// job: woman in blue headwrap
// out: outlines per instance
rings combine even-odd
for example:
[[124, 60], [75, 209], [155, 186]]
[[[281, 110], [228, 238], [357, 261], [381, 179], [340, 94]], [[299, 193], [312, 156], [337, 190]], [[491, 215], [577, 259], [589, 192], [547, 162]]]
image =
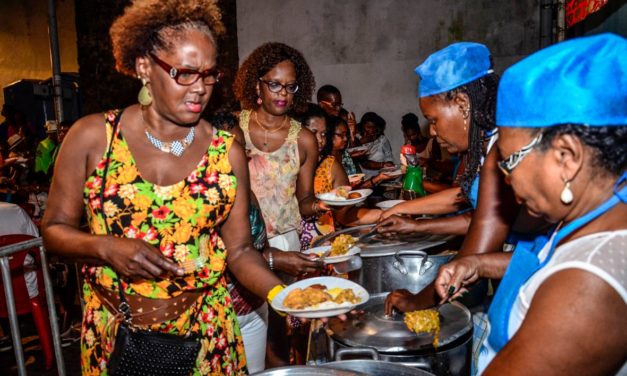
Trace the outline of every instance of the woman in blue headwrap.
[[493, 72], [490, 53], [487, 47], [478, 43], [463, 42], [453, 44], [429, 56], [415, 71], [420, 76], [419, 91], [419, 102], [423, 115], [428, 119], [431, 137], [436, 137], [439, 144], [451, 154], [459, 154], [462, 159], [462, 166], [455, 182], [457, 186], [429, 196], [401, 203], [383, 213], [382, 220], [378, 225], [378, 231], [385, 234], [422, 232], [421, 233], [441, 233], [462, 235], [467, 232], [471, 217], [471, 212], [436, 220], [414, 220], [408, 217], [402, 217], [395, 214], [447, 214], [456, 212], [471, 205], [476, 208], [479, 180], [479, 172], [486, 156], [496, 140], [495, 107], [498, 76]]
[[497, 100], [498, 148], [504, 159], [498, 163], [519, 200], [532, 215], [543, 218], [556, 225], [547, 236], [539, 236], [532, 242], [519, 243], [514, 252], [466, 256], [442, 267], [436, 280], [436, 290], [442, 297], [457, 296], [480, 277], [503, 278], [488, 313], [489, 324], [478, 362], [478, 372], [486, 375], [627, 374], [627, 205], [627, 90], [627, 40], [616, 35], [604, 34], [565, 42], [533, 54], [506, 71], [500, 83]]

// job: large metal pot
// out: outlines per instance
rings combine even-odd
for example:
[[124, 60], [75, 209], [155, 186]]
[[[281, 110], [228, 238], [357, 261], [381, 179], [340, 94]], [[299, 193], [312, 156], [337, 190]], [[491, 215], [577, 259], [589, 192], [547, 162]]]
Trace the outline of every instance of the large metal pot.
[[468, 375], [470, 370], [470, 360], [472, 352], [472, 325], [470, 313], [466, 307], [457, 303], [443, 304], [439, 309], [441, 320], [441, 328], [439, 338], [439, 345], [436, 349], [432, 344], [433, 337], [427, 333], [418, 335], [409, 331], [404, 324], [402, 313], [392, 317], [384, 315], [384, 305], [385, 293], [373, 297], [360, 308], [364, 312], [355, 315], [351, 315], [348, 320], [343, 322], [337, 319], [330, 320], [329, 328], [331, 332], [329, 348], [329, 355], [331, 359], [339, 349], [348, 348], [371, 348], [377, 350], [381, 360], [419, 368], [432, 372], [438, 375]]
[[314, 366], [288, 366], [284, 367], [276, 368], [266, 370], [253, 374], [253, 376], [321, 376], [362, 376], [369, 375], [366, 373], [358, 372], [354, 371], [337, 369], [316, 367]]
[[[338, 350], [335, 355], [336, 361], [324, 364], [321, 367], [345, 370], [355, 371], [369, 375], [384, 376], [433, 376], [433, 374], [423, 370], [402, 365], [398, 363], [394, 363], [380, 360], [379, 354], [375, 349], [369, 348], [344, 348]], [[345, 356], [352, 356], [350, 355], [360, 356], [365, 354], [371, 359], [363, 359], [343, 360]]]
[[[402, 236], [394, 238], [380, 238], [376, 233], [365, 238], [361, 238], [358, 245], [361, 249], [362, 268], [348, 273], [349, 279], [361, 285], [371, 294], [387, 292], [403, 288], [415, 293], [421, 290], [434, 280], [440, 267], [454, 257], [455, 252], [449, 252], [438, 254], [429, 254], [429, 250], [444, 243], [452, 237], [448, 236], [436, 235], [424, 235]], [[341, 234], [347, 234], [357, 237], [367, 234], [374, 225], [366, 225], [346, 229], [324, 236], [315, 242], [315, 246], [332, 242], [334, 238]]]

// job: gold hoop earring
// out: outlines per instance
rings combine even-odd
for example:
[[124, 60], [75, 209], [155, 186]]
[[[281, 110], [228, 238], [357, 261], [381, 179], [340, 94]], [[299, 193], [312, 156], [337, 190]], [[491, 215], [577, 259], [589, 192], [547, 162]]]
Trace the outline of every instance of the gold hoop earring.
[[570, 181], [564, 179], [564, 187], [562, 191], [560, 196], [560, 200], [563, 204], [568, 205], [572, 203], [574, 198], [573, 192], [570, 188]]
[[138, 95], [138, 102], [143, 106], [149, 106], [152, 102], [152, 97], [147, 87], [147, 81], [145, 78], [141, 78], [142, 83], [142, 87], [139, 92]]

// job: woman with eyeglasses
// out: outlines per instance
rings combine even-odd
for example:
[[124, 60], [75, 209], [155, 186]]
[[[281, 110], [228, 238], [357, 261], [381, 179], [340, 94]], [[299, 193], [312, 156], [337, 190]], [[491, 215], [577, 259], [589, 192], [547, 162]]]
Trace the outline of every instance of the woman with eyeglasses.
[[[349, 185], [349, 180], [342, 164], [342, 156], [348, 142], [349, 134], [348, 126], [344, 120], [336, 116], [327, 116], [324, 110], [319, 106], [310, 104], [307, 112], [300, 117], [301, 123], [316, 135], [320, 156], [314, 179], [314, 190], [316, 194], [328, 192], [338, 187]], [[380, 215], [381, 211], [377, 209], [370, 209], [348, 206], [343, 208], [303, 219], [303, 232], [301, 236], [301, 246], [303, 250], [310, 248], [316, 239], [337, 230], [337, 225], [356, 225], [376, 222]]]
[[[110, 30], [117, 71], [142, 81], [137, 103], [124, 109], [86, 116], [72, 127], [60, 151], [42, 228], [46, 248], [53, 252], [85, 260], [83, 295], [85, 302], [81, 347], [82, 374], [101, 374], [109, 370], [114, 358], [124, 365], [123, 356], [137, 357], [145, 369], [176, 364], [185, 353], [154, 352], [148, 359], [145, 354], [129, 353], [116, 339], [116, 329], [128, 324], [134, 330], [157, 332], [178, 343], [189, 337], [199, 339], [199, 349], [182, 368], [181, 374], [243, 374], [247, 372], [243, 343], [224, 275], [226, 265], [238, 281], [256, 295], [270, 300], [281, 288], [281, 282], [271, 271], [263, 257], [253, 248], [250, 231], [240, 231], [248, 226], [249, 179], [245, 152], [229, 133], [218, 130], [200, 117], [222, 75], [217, 68], [217, 36], [224, 32], [216, 2], [198, 1], [153, 0], [133, 2], [115, 22]], [[78, 228], [84, 211], [87, 215], [90, 233], [84, 233]], [[131, 310], [124, 310], [124, 300]], [[122, 353], [111, 353], [119, 348]]]
[[[306, 110], [307, 103], [311, 98], [315, 84], [313, 75], [303, 55], [295, 49], [284, 44], [272, 42], [261, 45], [244, 60], [237, 73], [233, 90], [242, 107], [239, 117], [239, 123], [244, 133], [249, 151], [249, 167], [251, 179], [251, 188], [259, 202], [266, 226], [270, 245], [285, 252], [273, 252], [268, 255], [268, 263], [276, 269], [287, 270], [294, 275], [301, 275], [318, 269], [321, 265], [306, 257], [294, 257], [293, 251], [300, 251], [301, 218], [324, 213], [328, 208], [314, 197], [313, 182], [315, 169], [318, 162], [318, 148], [315, 136], [293, 118], [294, 114]], [[289, 355], [285, 337], [285, 325], [274, 312], [270, 312], [268, 355], [270, 367], [289, 363]], [[286, 283], [290, 277], [285, 276]]]
[[625, 88], [627, 73], [627, 40], [611, 33], [561, 43], [537, 52], [508, 69], [500, 82], [497, 101], [498, 149], [503, 159], [499, 165], [517, 197], [531, 215], [544, 218], [553, 224], [552, 231], [531, 241], [518, 244], [514, 252], [463, 257], [441, 268], [436, 281], [437, 292], [443, 297], [456, 297], [480, 277], [502, 278], [488, 313], [488, 326], [478, 360], [478, 373], [486, 375], [571, 375], [576, 374], [599, 375], [627, 374], [627, 279], [626, 275], [627, 213], [627, 94]]

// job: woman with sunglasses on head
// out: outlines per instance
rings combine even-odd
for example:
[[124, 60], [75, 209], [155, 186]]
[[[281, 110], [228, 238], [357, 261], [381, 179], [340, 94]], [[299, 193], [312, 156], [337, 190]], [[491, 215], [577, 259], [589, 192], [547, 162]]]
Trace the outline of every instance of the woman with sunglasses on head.
[[[244, 133], [248, 150], [251, 187], [259, 202], [266, 226], [270, 246], [289, 252], [272, 252], [267, 260], [277, 269], [288, 271], [293, 275], [302, 275], [320, 268], [321, 264], [305, 257], [294, 258], [292, 252], [300, 250], [301, 218], [324, 213], [328, 208], [314, 197], [313, 186], [314, 172], [319, 159], [316, 137], [291, 116], [296, 113], [304, 111], [313, 92], [315, 84], [313, 75], [302, 54], [294, 48], [281, 43], [266, 43], [254, 50], [244, 61], [237, 72], [233, 90], [242, 107], [239, 117], [239, 124]], [[284, 321], [274, 313], [270, 312], [268, 351], [268, 366], [277, 366], [289, 363], [289, 358]], [[285, 276], [286, 282], [292, 278]]]
[[[118, 110], [86, 116], [72, 127], [60, 151], [47, 208], [42, 226], [45, 245], [51, 251], [86, 260], [83, 292], [85, 301], [81, 348], [82, 374], [100, 374], [118, 365], [124, 367], [128, 356], [142, 363], [143, 373], [152, 367], [178, 367], [182, 374], [243, 374], [247, 372], [242, 340], [224, 276], [225, 266], [246, 287], [258, 296], [271, 299], [281, 288], [281, 281], [272, 273], [263, 257], [253, 247], [249, 231], [240, 231], [242, 227], [248, 228], [249, 179], [245, 152], [232, 136], [211, 126], [201, 116], [221, 75], [216, 67], [217, 53], [216, 37], [224, 31], [216, 2], [198, 1], [153, 0], [133, 2], [113, 24], [110, 31], [117, 70], [124, 74], [136, 77], [142, 82], [137, 104]], [[151, 343], [152, 333], [167, 336], [169, 344], [180, 350], [185, 342], [186, 350], [130, 354], [119, 338]], [[87, 215], [91, 234], [78, 230], [83, 209]], [[132, 335], [140, 329], [143, 340]]]
[[508, 69], [504, 74], [498, 89], [497, 122], [499, 129], [498, 151], [504, 158], [499, 164], [517, 197], [531, 215], [544, 218], [555, 225], [550, 232], [531, 241], [518, 244], [514, 252], [464, 257], [442, 267], [436, 280], [436, 289], [440, 296], [457, 296], [480, 277], [502, 278], [488, 314], [488, 328], [478, 360], [478, 372], [487, 375], [566, 375], [579, 374], [600, 375], [627, 374], [627, 278], [625, 274], [627, 231], [627, 97], [625, 89], [627, 73], [627, 40], [611, 33], [561, 43], [535, 53]]

